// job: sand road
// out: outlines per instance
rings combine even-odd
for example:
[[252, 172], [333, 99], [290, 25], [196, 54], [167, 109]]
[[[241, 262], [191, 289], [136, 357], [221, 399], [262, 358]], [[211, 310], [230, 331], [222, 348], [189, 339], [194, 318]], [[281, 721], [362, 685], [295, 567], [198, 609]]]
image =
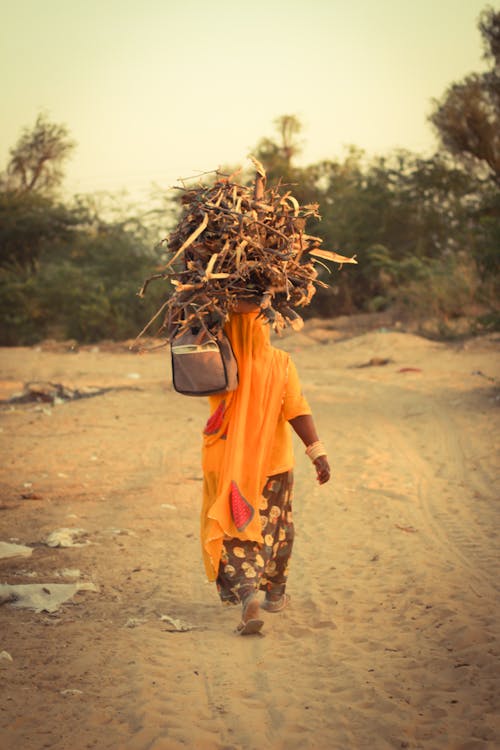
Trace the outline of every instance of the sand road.
[[[454, 345], [432, 342], [409, 334], [376, 331], [338, 342], [317, 343], [307, 330], [280, 343], [292, 352], [335, 472], [331, 484], [319, 488], [301, 447], [296, 443], [295, 546], [289, 584], [291, 606], [281, 614], [265, 614], [264, 637], [241, 638], [233, 634], [239, 611], [220, 606], [214, 587], [205, 582], [198, 540], [198, 513], [201, 492], [200, 433], [206, 418], [206, 402], [175, 395], [169, 384], [166, 351], [140, 357], [105, 346], [71, 353], [33, 348], [1, 350], [3, 398], [31, 380], [49, 380], [75, 387], [91, 385], [125, 387], [96, 397], [57, 404], [5, 406], [1, 412], [0, 540], [31, 546], [32, 556], [0, 559], [0, 584], [53, 584], [74, 580], [95, 584], [97, 591], [81, 590], [51, 614], [5, 604], [0, 607], [0, 649], [11, 656], [0, 658], [0, 745], [7, 750], [109, 750], [304, 750], [387, 750], [397, 748], [449, 750], [492, 750], [500, 746], [499, 705], [498, 407], [499, 345], [492, 336]], [[62, 548], [43, 545], [49, 533], [60, 528], [80, 528], [83, 546]], [[359, 367], [384, 358], [388, 364]]]

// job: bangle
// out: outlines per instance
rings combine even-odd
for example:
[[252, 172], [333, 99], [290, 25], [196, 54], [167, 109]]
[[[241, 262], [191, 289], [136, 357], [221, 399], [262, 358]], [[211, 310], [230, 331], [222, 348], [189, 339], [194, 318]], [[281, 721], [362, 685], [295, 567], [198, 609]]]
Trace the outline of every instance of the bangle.
[[308, 446], [307, 447], [305, 452], [312, 462], [321, 456], [326, 456], [327, 454], [324, 445], [320, 441], [316, 441]]

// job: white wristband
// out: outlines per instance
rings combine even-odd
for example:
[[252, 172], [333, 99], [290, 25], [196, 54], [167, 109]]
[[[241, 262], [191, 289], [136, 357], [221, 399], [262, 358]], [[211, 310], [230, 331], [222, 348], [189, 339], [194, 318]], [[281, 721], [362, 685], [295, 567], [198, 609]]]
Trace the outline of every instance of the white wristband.
[[324, 445], [319, 441], [317, 441], [307, 446], [306, 450], [306, 454], [310, 459], [313, 462], [321, 456], [326, 456], [327, 454]]

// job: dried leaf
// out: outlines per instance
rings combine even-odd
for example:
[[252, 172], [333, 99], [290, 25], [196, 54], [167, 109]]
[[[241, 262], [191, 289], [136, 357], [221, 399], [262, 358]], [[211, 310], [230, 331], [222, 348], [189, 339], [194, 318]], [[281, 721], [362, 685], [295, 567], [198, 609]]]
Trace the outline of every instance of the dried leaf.
[[266, 172], [261, 162], [257, 160], [254, 156], [250, 155], [249, 155], [248, 159], [249, 158], [255, 167], [257, 172], [261, 177], [266, 178]]
[[309, 254], [317, 257], [333, 261], [342, 264], [348, 263], [351, 264], [357, 264], [357, 261], [354, 256], [350, 258], [339, 254], [335, 252], [326, 250], [318, 249], [309, 250]]

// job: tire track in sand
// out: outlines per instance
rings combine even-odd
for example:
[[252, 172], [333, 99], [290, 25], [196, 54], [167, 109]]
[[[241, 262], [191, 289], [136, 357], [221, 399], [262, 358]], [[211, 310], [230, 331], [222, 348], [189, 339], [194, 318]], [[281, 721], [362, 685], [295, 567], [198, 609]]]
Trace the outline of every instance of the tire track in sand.
[[[500, 571], [496, 546], [496, 509], [493, 495], [494, 479], [491, 467], [482, 463], [474, 454], [476, 447], [471, 436], [475, 435], [470, 423], [475, 415], [454, 413], [453, 409], [422, 396], [421, 408], [416, 416], [421, 420], [415, 435], [411, 426], [398, 419], [387, 420], [387, 415], [380, 414], [385, 430], [403, 461], [411, 468], [416, 487], [416, 512], [422, 516], [423, 530], [435, 544], [439, 545], [450, 562], [460, 565], [472, 579], [494, 591], [498, 591]], [[468, 441], [465, 448], [460, 436], [463, 430], [460, 420], [469, 420], [467, 427]], [[485, 429], [480, 423], [477, 429]], [[441, 501], [445, 495], [447, 502]]]

